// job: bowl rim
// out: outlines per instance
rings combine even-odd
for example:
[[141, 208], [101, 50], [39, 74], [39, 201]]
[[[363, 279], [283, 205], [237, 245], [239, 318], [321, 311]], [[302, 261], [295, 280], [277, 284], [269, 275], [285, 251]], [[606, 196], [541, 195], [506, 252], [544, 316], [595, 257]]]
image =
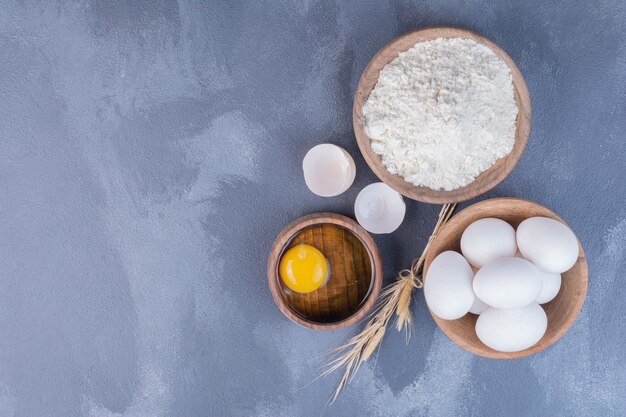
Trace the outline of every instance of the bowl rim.
[[[414, 200], [437, 204], [461, 202], [474, 198], [494, 188], [508, 176], [519, 160], [525, 148], [531, 128], [531, 109], [529, 93], [524, 79], [519, 69], [509, 55], [497, 45], [488, 39], [470, 30], [447, 26], [434, 26], [420, 29], [406, 33], [394, 39], [377, 52], [361, 75], [355, 93], [353, 103], [353, 127], [357, 143], [364, 159], [377, 177], [403, 195]], [[371, 147], [369, 137], [365, 134], [362, 110], [363, 105], [377, 82], [380, 70], [398, 56], [399, 52], [408, 50], [417, 43], [439, 38], [458, 38], [471, 39], [488, 47], [504, 61], [511, 71], [513, 80], [515, 99], [518, 109], [514, 146], [510, 153], [496, 161], [491, 167], [483, 172], [471, 183], [463, 187], [448, 191], [431, 189], [426, 187], [418, 187], [406, 181], [402, 177], [389, 173], [382, 163], [380, 156], [374, 153]], [[408, 42], [408, 46], [400, 47]]]
[[[510, 359], [528, 356], [541, 351], [557, 342], [567, 331], [579, 316], [585, 301], [588, 288], [588, 268], [583, 248], [577, 236], [579, 251], [578, 260], [572, 268], [578, 265], [581, 270], [580, 280], [582, 287], [582, 291], [577, 298], [573, 298], [574, 302], [574, 309], [559, 328], [545, 340], [543, 338], [536, 344], [524, 350], [516, 352], [502, 352], [494, 350], [479, 342], [480, 350], [473, 345], [468, 344], [462, 336], [450, 330], [447, 325], [449, 321], [438, 318], [429, 308], [429, 312], [439, 328], [450, 340], [460, 347], [476, 355], [493, 359]], [[491, 217], [489, 206], [495, 204], [501, 207], [516, 205], [523, 205], [537, 209], [544, 213], [540, 216], [552, 218], [571, 228], [562, 218], [546, 207], [532, 200], [513, 197], [500, 197], [480, 201], [465, 208], [455, 215], [451, 219], [440, 231], [431, 244], [431, 248], [436, 248], [438, 242], [446, 236], [447, 232], [467, 218], [480, 212], [481, 218]], [[423, 282], [425, 282], [428, 269], [436, 256], [441, 252], [437, 253], [433, 250], [429, 250], [425, 259], [423, 273]]]
[[[382, 258], [373, 237], [361, 226], [351, 218], [340, 214], [328, 212], [321, 212], [306, 215], [295, 220], [285, 227], [276, 238], [269, 252], [267, 270], [268, 286], [273, 299], [280, 311], [292, 321], [304, 327], [315, 330], [329, 331], [341, 329], [356, 323], [366, 316], [377, 300], [382, 287], [383, 275]], [[360, 239], [368, 252], [372, 263], [372, 279], [371, 288], [364, 302], [353, 314], [337, 322], [323, 323], [312, 321], [301, 316], [289, 306], [282, 296], [277, 268], [280, 257], [284, 249], [295, 235], [304, 228], [320, 224], [333, 224], [346, 228]]]

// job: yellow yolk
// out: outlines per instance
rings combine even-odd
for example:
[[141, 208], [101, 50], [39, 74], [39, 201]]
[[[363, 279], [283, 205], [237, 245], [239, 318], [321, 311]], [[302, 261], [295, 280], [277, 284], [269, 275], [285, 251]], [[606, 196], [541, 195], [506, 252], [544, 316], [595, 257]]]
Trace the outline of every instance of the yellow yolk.
[[295, 292], [302, 293], [309, 293], [314, 291], [321, 287], [326, 281], [329, 275], [329, 266], [327, 261], [323, 254], [316, 248], [305, 244], [299, 244], [286, 251], [281, 258], [279, 269], [279, 274], [284, 285]]

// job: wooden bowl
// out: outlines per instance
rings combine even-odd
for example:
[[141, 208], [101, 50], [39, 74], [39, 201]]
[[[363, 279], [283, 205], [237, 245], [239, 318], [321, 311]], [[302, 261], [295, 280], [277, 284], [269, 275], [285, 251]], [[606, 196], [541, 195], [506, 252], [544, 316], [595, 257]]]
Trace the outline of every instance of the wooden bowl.
[[[562, 274], [562, 286], [557, 296], [551, 301], [542, 305], [548, 318], [548, 325], [546, 333], [538, 343], [531, 347], [522, 351], [509, 353], [496, 351], [483, 344], [478, 338], [475, 332], [475, 326], [478, 316], [470, 313], [458, 320], [443, 320], [431, 312], [432, 317], [443, 332], [456, 344], [468, 351], [481, 356], [498, 359], [506, 359], [522, 357], [541, 351], [556, 342], [567, 330], [576, 319], [583, 305], [587, 290], [588, 280], [587, 264], [583, 250], [579, 242], [579, 256], [575, 265], [569, 270]], [[495, 217], [506, 221], [515, 228], [524, 220], [530, 217], [540, 216], [554, 219], [566, 224], [561, 218], [548, 209], [536, 203], [526, 200], [514, 198], [495, 198], [476, 203], [456, 214], [434, 239], [426, 257], [423, 276], [426, 277], [429, 266], [435, 257], [446, 250], [460, 251], [460, 239], [465, 228], [478, 219], [489, 217]]]
[[[278, 235], [270, 251], [267, 271], [269, 288], [273, 298], [279, 308], [289, 319], [303, 326], [316, 330], [336, 330], [356, 323], [371, 309], [377, 298], [381, 288], [383, 275], [381, 257], [373, 238], [355, 221], [347, 217], [333, 213], [317, 213], [302, 217], [289, 225]], [[294, 293], [282, 285], [278, 272], [278, 268], [282, 254], [291, 247], [303, 243], [311, 245], [319, 249], [329, 261], [331, 273], [328, 282], [318, 290], [307, 294]]]
[[[484, 37], [470, 31], [448, 27], [433, 27], [408, 33], [397, 38], [381, 49], [369, 63], [362, 75], [358, 84], [353, 105], [353, 123], [356, 139], [364, 158], [370, 167], [381, 180], [408, 198], [424, 202], [440, 204], [465, 201], [484, 193], [499, 184], [511, 171], [519, 160], [527, 142], [531, 124], [531, 111], [529, 94], [524, 80], [519, 70], [511, 58], [498, 46]], [[466, 186], [450, 191], [437, 190], [416, 186], [399, 176], [389, 173], [382, 163], [380, 156], [374, 153], [370, 144], [370, 138], [365, 134], [362, 107], [378, 80], [379, 72], [402, 52], [409, 49], [419, 42], [441, 38], [456, 38], [470, 39], [485, 45], [494, 51], [507, 65], [511, 69], [514, 87], [514, 96], [518, 109], [515, 143], [511, 153], [500, 159], [491, 167], [482, 173], [471, 183]]]

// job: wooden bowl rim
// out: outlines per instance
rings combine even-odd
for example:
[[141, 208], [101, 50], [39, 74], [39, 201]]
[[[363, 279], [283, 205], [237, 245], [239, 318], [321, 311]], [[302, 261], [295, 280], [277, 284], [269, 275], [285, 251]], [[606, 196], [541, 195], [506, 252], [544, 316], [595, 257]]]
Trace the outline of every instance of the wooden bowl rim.
[[[558, 341], [568, 330], [578, 317], [585, 301], [588, 287], [588, 268], [583, 248], [578, 240], [579, 250], [579, 255], [576, 265], [580, 265], [582, 271], [579, 279], [582, 292], [580, 297], [572, 299], [575, 308], [565, 320], [562, 326], [555, 331], [545, 340], [541, 341], [529, 348], [518, 352], [502, 352], [491, 349], [480, 342], [480, 350], [474, 346], [467, 344], [462, 336], [450, 331], [446, 321], [438, 317], [429, 309], [430, 314], [443, 333], [453, 342], [463, 349], [480, 356], [493, 359], [510, 359], [528, 356], [543, 350]], [[562, 218], [546, 207], [536, 202], [527, 199], [508, 197], [502, 197], [483, 200], [467, 207], [454, 216], [440, 231], [438, 235], [433, 239], [431, 247], [436, 247], [438, 242], [443, 239], [452, 227], [479, 212], [486, 206], [495, 204], [501, 207], [509, 207], [513, 205], [524, 204], [538, 209], [544, 212], [544, 216], [553, 218], [571, 228]], [[423, 283], [426, 279], [428, 268], [438, 253], [429, 250], [424, 263], [423, 276]], [[489, 211], [485, 211], [481, 218], [490, 217]]]
[[[514, 62], [506, 52], [490, 40], [472, 31], [448, 26], [440, 26], [419, 29], [399, 36], [386, 45], [371, 59], [359, 80], [353, 102], [353, 126], [358, 146], [366, 162], [379, 179], [406, 197], [423, 202], [437, 204], [460, 202], [474, 198], [494, 188], [508, 176], [521, 157], [527, 142], [531, 125], [531, 109], [529, 93], [523, 76]], [[380, 157], [372, 151], [369, 137], [364, 133], [362, 107], [376, 83], [369, 89], [365, 86], [374, 75], [377, 81], [380, 70], [398, 56], [399, 52], [405, 51], [417, 43], [438, 38], [455, 38], [471, 39], [487, 46], [503, 60], [511, 70], [518, 113], [516, 124], [515, 144], [510, 153], [497, 161], [494, 165], [482, 173], [472, 182], [465, 186], [451, 191], [435, 190], [425, 187], [418, 187], [406, 181], [402, 177], [389, 173], [383, 164]], [[406, 48], [397, 46], [411, 39], [410, 46]]]
[[[314, 213], [298, 218], [283, 229], [274, 241], [269, 254], [267, 271], [268, 283], [271, 295], [281, 312], [291, 320], [296, 323], [310, 329], [329, 331], [341, 329], [351, 325], [362, 319], [373, 306], [377, 299], [381, 289], [383, 276], [382, 261], [377, 245], [371, 235], [354, 220], [346, 216], [335, 213], [323, 212]], [[330, 323], [321, 323], [305, 319], [290, 307], [281, 294], [279, 278], [276, 272], [281, 253], [295, 235], [304, 228], [319, 224], [333, 224], [346, 228], [355, 235], [364, 245], [369, 255], [372, 265], [372, 278], [371, 289], [364, 303], [351, 315], [339, 321]]]

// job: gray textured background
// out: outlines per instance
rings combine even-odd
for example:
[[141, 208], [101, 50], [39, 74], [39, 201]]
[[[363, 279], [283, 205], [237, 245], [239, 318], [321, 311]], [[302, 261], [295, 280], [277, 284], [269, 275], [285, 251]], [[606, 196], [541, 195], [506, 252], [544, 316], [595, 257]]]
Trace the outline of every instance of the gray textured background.
[[[394, 36], [428, 25], [454, 25], [476, 30], [506, 49], [527, 80], [533, 107], [532, 133], [523, 158], [507, 180], [486, 196], [521, 196], [546, 204], [570, 223], [584, 245], [590, 266], [590, 288], [582, 313], [568, 333], [554, 346], [532, 357], [513, 361], [493, 361], [472, 356], [449, 342], [430, 319], [420, 293], [414, 306], [416, 328], [408, 347], [401, 336], [390, 331], [377, 360], [364, 367], [336, 404], [325, 410], [325, 416], [626, 416], [626, 323], [624, 319], [626, 251], [626, 6], [623, 0], [586, 2], [502, 1], [259, 1], [218, 3], [102, 0], [80, 3], [1, 2], [0, 9], [0, 417], [320, 416], [337, 377], [326, 378], [302, 388], [317, 375], [321, 352], [335, 346], [346, 334], [313, 332], [294, 325], [282, 316], [267, 293], [265, 273], [266, 255], [274, 236], [290, 221], [306, 213], [329, 210], [351, 215], [357, 191], [375, 179], [358, 153], [351, 126], [351, 104], [356, 82], [369, 59]], [[307, 149], [323, 141], [341, 144], [355, 156], [358, 172], [354, 186], [341, 197], [318, 199], [305, 188], [299, 164]], [[408, 216], [398, 233], [376, 238], [383, 255], [387, 281], [419, 252], [439, 207], [408, 201]]]

